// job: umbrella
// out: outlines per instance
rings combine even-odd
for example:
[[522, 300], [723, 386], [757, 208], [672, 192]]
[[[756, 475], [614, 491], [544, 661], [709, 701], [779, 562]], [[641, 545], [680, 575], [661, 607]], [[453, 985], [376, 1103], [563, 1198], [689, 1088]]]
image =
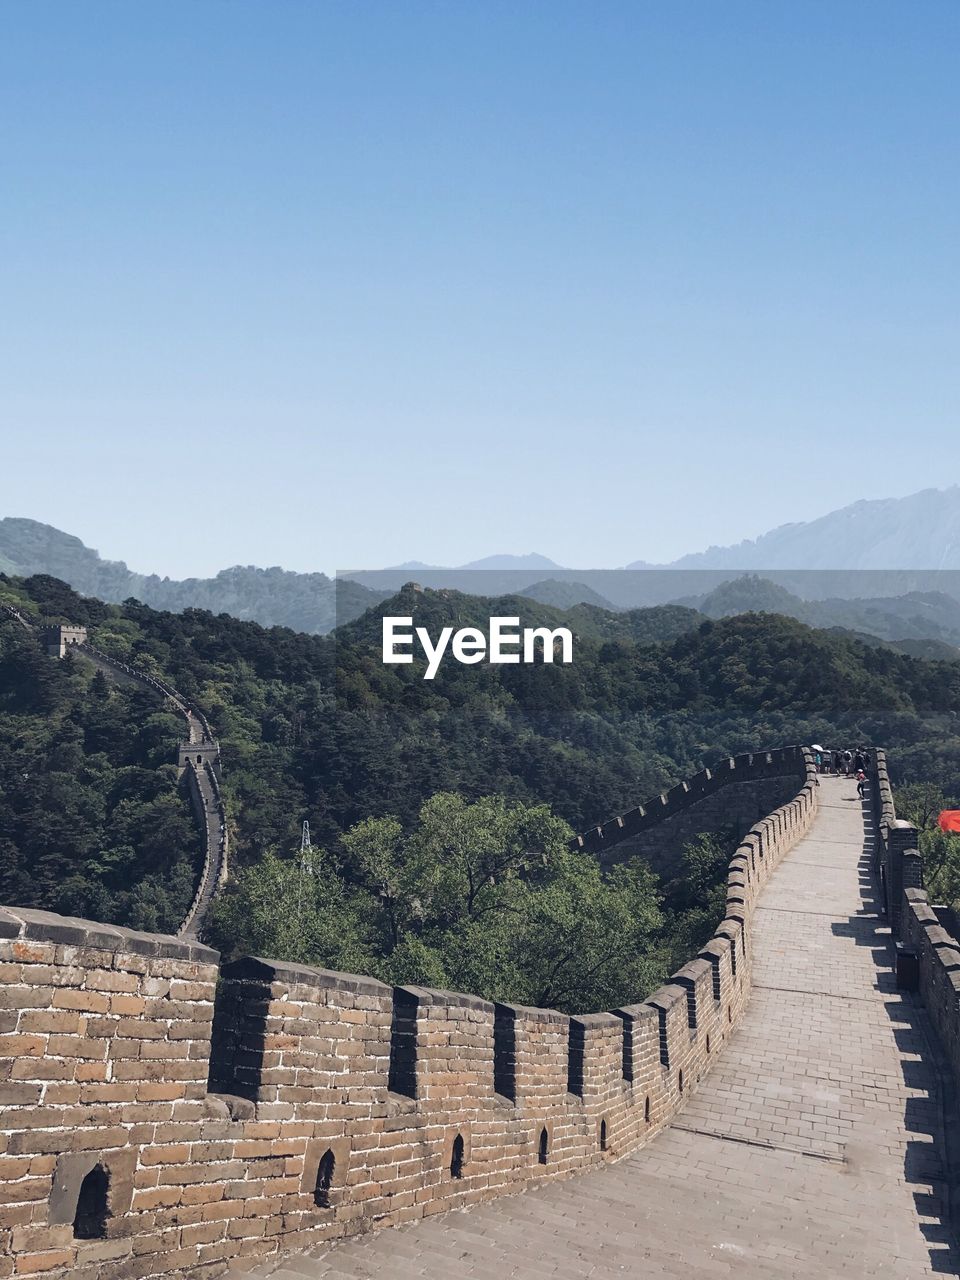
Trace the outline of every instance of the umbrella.
[[818, 744], [812, 744], [811, 749], [816, 752], [824, 752], [824, 748]]

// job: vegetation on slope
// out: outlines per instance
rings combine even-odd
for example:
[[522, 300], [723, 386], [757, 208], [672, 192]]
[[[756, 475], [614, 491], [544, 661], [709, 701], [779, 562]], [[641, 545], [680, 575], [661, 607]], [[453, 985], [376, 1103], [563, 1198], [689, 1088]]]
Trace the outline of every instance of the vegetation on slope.
[[271, 625], [283, 625], [310, 633], [327, 633], [344, 617], [355, 617], [384, 594], [347, 580], [335, 580], [322, 573], [298, 573], [277, 567], [235, 566], [222, 570], [211, 578], [174, 579], [131, 571], [124, 562], [105, 560], [76, 537], [38, 521], [11, 517], [0, 519], [0, 571], [24, 575], [55, 575], [79, 592], [112, 603], [133, 598], [159, 610], [205, 609]]
[[[609, 818], [721, 756], [790, 741], [886, 742], [900, 778], [953, 779], [960, 763], [960, 665], [922, 661], [762, 613], [709, 622], [677, 607], [611, 613], [586, 604], [564, 612], [521, 596], [490, 601], [449, 592], [406, 591], [325, 638], [192, 610], [172, 614], [78, 597], [56, 579], [0, 580], [0, 596], [36, 616], [85, 622], [100, 647], [167, 677], [206, 710], [220, 738], [239, 886], [217, 914], [215, 943], [296, 952], [283, 928], [290, 911], [263, 911], [296, 889], [300, 913], [312, 912], [310, 959], [412, 978], [418, 975], [518, 999], [540, 999], [546, 984], [529, 964], [520, 974], [515, 960], [580, 897], [604, 906], [595, 915], [618, 920], [592, 867], [559, 856], [561, 835]], [[192, 884], [197, 849], [190, 813], [177, 797], [171, 762], [180, 724], [138, 691], [107, 691], [79, 658], [50, 662], [15, 622], [0, 624], [3, 771], [0, 798], [7, 838], [0, 898], [149, 927], [174, 928]], [[449, 853], [430, 833], [433, 816], [451, 803], [536, 823], [543, 874], [511, 873], [496, 891], [517, 896], [477, 921], [426, 895], [418, 877], [442, 877]], [[440, 625], [482, 623], [492, 614], [517, 615], [527, 624], [571, 625], [577, 635], [572, 666], [442, 666], [435, 681], [423, 681], [423, 663], [385, 667], [380, 660], [380, 614], [410, 615], [435, 634]], [[690, 850], [672, 885], [652, 883], [644, 868], [628, 868], [618, 891], [647, 940], [643, 959], [659, 971], [686, 954], [715, 924], [713, 900], [729, 852], [723, 840]], [[363, 841], [374, 837], [413, 878], [403, 935], [385, 942], [383, 877], [376, 883]], [[612, 961], [598, 969], [597, 990], [555, 995], [578, 1007], [636, 997], [635, 981]], [[308, 817], [325, 868], [308, 895], [291, 868], [302, 819]], [[459, 939], [480, 927], [489, 933], [488, 974], [465, 975]], [[424, 864], [418, 849], [437, 849], [437, 865]]]
[[494, 999], [573, 1010], [610, 1007], [641, 997], [666, 976], [673, 933], [654, 874], [637, 859], [603, 878], [594, 859], [569, 851], [570, 828], [546, 808], [486, 798], [470, 803], [452, 794], [438, 794], [425, 803], [417, 821], [407, 832], [395, 818], [369, 818], [344, 834], [340, 862], [318, 853], [309, 872], [271, 856], [242, 872], [235, 890], [223, 896], [216, 909], [219, 933], [261, 953], [375, 974], [385, 980], [469, 991]]
[[142, 690], [111, 688], [103, 677], [71, 656], [56, 666], [21, 627], [0, 628], [0, 901], [32, 905], [151, 930], [176, 928], [190, 905], [201, 859], [200, 839], [185, 796], [178, 785], [174, 751], [182, 723]]
[[949, 793], [934, 782], [914, 782], [894, 789], [894, 803], [898, 817], [909, 821], [917, 828], [919, 849], [923, 857], [924, 886], [932, 903], [944, 903], [957, 907], [960, 903], [960, 834], [944, 832], [939, 828], [938, 819], [941, 811], [957, 808], [960, 803], [960, 788], [956, 779]]

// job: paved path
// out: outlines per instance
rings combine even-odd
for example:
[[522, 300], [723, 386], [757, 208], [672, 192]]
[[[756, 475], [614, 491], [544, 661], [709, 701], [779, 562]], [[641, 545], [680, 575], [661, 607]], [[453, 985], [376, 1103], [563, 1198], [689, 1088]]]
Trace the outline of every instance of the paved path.
[[649, 1280], [782, 1280], [884, 1277], [894, 1280], [960, 1274], [949, 1236], [942, 1225], [944, 1162], [932, 1032], [915, 998], [895, 992], [886, 932], [874, 913], [869, 848], [854, 784], [825, 777], [817, 823], [772, 877], [756, 914], [754, 988], [747, 1016], [717, 1064], [675, 1123], [640, 1152], [605, 1170], [304, 1254], [282, 1255], [248, 1274], [282, 1280], [305, 1277], [458, 1280], [604, 1280], [634, 1276]]

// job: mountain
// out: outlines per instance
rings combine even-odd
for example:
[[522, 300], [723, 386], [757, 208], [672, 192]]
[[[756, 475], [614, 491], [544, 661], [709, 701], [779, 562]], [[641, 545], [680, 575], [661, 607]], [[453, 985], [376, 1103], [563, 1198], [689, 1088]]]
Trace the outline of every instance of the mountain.
[[492, 555], [458, 566], [464, 570], [520, 570], [539, 569], [547, 570], [562, 569], [562, 567], [552, 560], [537, 553], [530, 553], [521, 555], [504, 554]]
[[520, 554], [495, 554], [457, 566], [448, 566], [433, 564], [418, 560], [409, 560], [393, 566], [388, 566], [385, 572], [407, 572], [412, 571], [447, 572], [481, 570], [542, 570], [563, 569], [556, 562], [537, 553]]
[[[625, 615], [581, 605], [565, 614], [522, 597], [488, 598], [407, 587], [330, 636], [305, 635], [194, 610], [176, 614], [82, 597], [48, 576], [0, 582], [0, 598], [39, 619], [66, 617], [86, 626], [96, 644], [120, 659], [144, 665], [193, 697], [209, 717], [221, 742], [234, 871], [260, 863], [269, 852], [296, 855], [303, 817], [309, 818], [316, 847], [334, 856], [329, 867], [354, 865], [342, 833], [366, 818], [396, 815], [409, 830], [427, 799], [444, 790], [472, 799], [498, 794], [530, 804], [547, 803], [577, 831], [623, 811], [712, 760], [771, 743], [890, 741], [899, 778], [945, 782], [953, 792], [960, 767], [960, 662], [923, 661], [774, 615], [755, 613], [713, 621], [675, 606]], [[45, 657], [32, 634], [0, 612], [0, 899], [146, 927], [170, 927], [192, 889], [196, 842], [169, 758], [181, 726], [150, 694], [110, 688], [75, 654], [59, 663]], [[380, 613], [409, 615], [435, 635], [443, 625], [482, 625], [489, 616], [519, 614], [528, 625], [578, 616], [574, 661], [568, 665], [442, 665], [434, 680], [424, 681], [422, 656], [403, 666], [382, 665]], [[149, 893], [131, 891], [146, 873]]]
[[808, 621], [810, 609], [808, 603], [770, 580], [754, 575], [744, 575], [722, 583], [704, 597], [695, 597], [683, 602], [714, 619], [730, 617], [749, 612], [763, 612], [779, 614], [796, 618], [802, 621]]
[[931, 639], [909, 639], [892, 643], [891, 647], [911, 657], [923, 659], [929, 661], [949, 661], [956, 662], [960, 661], [960, 647]]
[[861, 638], [876, 638], [899, 646], [907, 644], [905, 651], [917, 656], [957, 657], [957, 647], [960, 643], [960, 601], [942, 592], [909, 592], [897, 597], [809, 600], [798, 597], [779, 584], [756, 575], [742, 575], [721, 584], [705, 596], [687, 598], [683, 603], [712, 618], [724, 618], [750, 612], [773, 613], [794, 618], [815, 627], [843, 631]]
[[[785, 613], [816, 626], [838, 627], [892, 641], [937, 640], [950, 645], [960, 642], [960, 620], [954, 607], [960, 600], [960, 487], [930, 489], [906, 498], [862, 501], [809, 522], [789, 524], [733, 547], [714, 547], [657, 568], [639, 560], [625, 569], [567, 570], [539, 553], [491, 555], [454, 568], [439, 568], [415, 560], [388, 570], [358, 572], [335, 582], [323, 573], [294, 573], [278, 567], [233, 566], [210, 578], [179, 581], [135, 572], [123, 562], [105, 560], [74, 536], [30, 519], [0, 519], [0, 572], [13, 575], [49, 574], [70, 583], [77, 591], [115, 603], [131, 597], [157, 608], [174, 611], [197, 607], [268, 625], [282, 625], [313, 634], [323, 634], [395, 592], [413, 577], [426, 588], [449, 589], [486, 597], [523, 594], [565, 608], [578, 604], [625, 610], [678, 603], [722, 617], [744, 611]], [[767, 580], [763, 588], [736, 586], [711, 600], [714, 591], [752, 571]]]
[[[918, 570], [960, 569], [960, 485], [941, 490], [931, 488], [900, 499], [862, 500], [812, 521], [786, 524], [760, 536], [733, 546], [712, 546], [705, 551], [683, 556], [665, 568], [686, 569]], [[634, 561], [628, 569], [648, 569], [654, 567], [643, 561]]]
[[78, 538], [50, 526], [28, 519], [10, 517], [0, 520], [0, 570], [12, 576], [48, 575], [63, 580], [81, 594], [116, 603], [132, 598], [157, 609], [178, 612], [188, 608], [199, 608], [270, 626], [284, 626], [310, 634], [325, 634], [341, 622], [354, 618], [382, 598], [384, 594], [343, 578], [335, 581], [322, 573], [297, 573], [276, 567], [235, 566], [221, 571], [213, 578], [177, 580], [134, 572], [122, 561], [104, 560]]
[[581, 582], [571, 582], [554, 579], [546, 579], [523, 589], [517, 594], [562, 609], [567, 609], [580, 604], [589, 604], [603, 609], [614, 610], [615, 606], [592, 588]]

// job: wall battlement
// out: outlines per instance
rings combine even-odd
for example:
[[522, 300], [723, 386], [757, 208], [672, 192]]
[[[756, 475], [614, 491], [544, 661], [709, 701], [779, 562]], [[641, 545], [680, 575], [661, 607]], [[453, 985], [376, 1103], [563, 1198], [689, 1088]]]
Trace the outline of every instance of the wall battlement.
[[83, 625], [63, 624], [44, 628], [41, 633], [41, 640], [49, 656], [63, 658], [71, 646], [86, 644], [87, 632]]
[[706, 768], [643, 804], [605, 823], [590, 829], [576, 838], [577, 847], [594, 853], [656, 825], [726, 787], [739, 782], [751, 782], [761, 778], [790, 776], [803, 777], [805, 767], [803, 749], [794, 745], [765, 752], [747, 753], [725, 759], [711, 768]]
[[935, 1026], [956, 1087], [960, 1088], [960, 941], [942, 926], [923, 886], [923, 860], [919, 848], [919, 833], [911, 823], [897, 817], [885, 752], [878, 751], [872, 779], [872, 801], [878, 836], [875, 862], [881, 883], [882, 899], [895, 941], [915, 957], [919, 992]]
[[677, 1113], [737, 1025], [751, 988], [751, 910], [782, 855], [807, 831], [817, 809], [816, 779], [809, 753], [791, 749], [804, 772], [793, 798], [750, 829], [730, 863], [726, 918], [701, 952], [646, 1001], [618, 1010], [572, 1016], [418, 987], [392, 988], [371, 978], [249, 957], [221, 967], [216, 953], [199, 944], [9, 907], [0, 914], [0, 1276], [49, 1275], [91, 1280], [188, 1275], [200, 1280], [219, 1274], [228, 1262], [420, 1217], [602, 1164], [640, 1147]]
[[729, 828], [742, 838], [758, 820], [791, 798], [804, 775], [804, 760], [800, 747], [787, 747], [769, 751], [737, 755], [700, 772], [620, 816], [578, 835], [573, 847], [594, 854], [605, 869], [631, 856], [640, 855], [660, 873], [671, 867], [675, 851], [702, 831]]

